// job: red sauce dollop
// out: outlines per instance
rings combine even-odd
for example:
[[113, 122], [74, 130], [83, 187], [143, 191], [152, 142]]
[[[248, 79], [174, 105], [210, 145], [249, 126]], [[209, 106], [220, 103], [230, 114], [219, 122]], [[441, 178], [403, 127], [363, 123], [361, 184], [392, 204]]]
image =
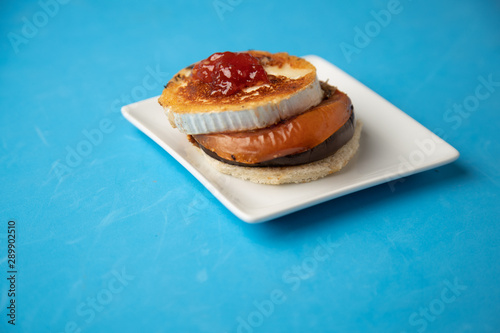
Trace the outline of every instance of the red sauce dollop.
[[222, 52], [224, 53], [215, 53], [206, 59], [201, 61], [195, 65], [192, 72], [193, 78], [209, 84], [211, 88], [211, 95], [231, 95], [241, 90], [246, 87], [269, 83], [266, 71], [255, 57], [247, 53]]

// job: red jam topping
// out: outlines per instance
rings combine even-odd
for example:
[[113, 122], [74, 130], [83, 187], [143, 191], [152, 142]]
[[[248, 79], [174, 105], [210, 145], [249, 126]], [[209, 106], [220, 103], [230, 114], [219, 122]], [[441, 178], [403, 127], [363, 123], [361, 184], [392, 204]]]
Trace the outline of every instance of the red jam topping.
[[257, 59], [248, 53], [242, 53], [224, 52], [222, 53], [215, 53], [206, 59], [201, 61], [195, 65], [192, 72], [193, 78], [209, 84], [211, 88], [211, 95], [231, 95], [247, 87], [252, 86], [269, 83], [269, 80], [266, 72]]

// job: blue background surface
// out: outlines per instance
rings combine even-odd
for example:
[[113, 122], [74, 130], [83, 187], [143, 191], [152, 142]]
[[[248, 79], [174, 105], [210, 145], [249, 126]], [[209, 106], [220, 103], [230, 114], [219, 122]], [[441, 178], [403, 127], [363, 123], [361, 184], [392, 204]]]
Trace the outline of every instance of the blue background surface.
[[[252, 1], [248, 0], [192, 1], [71, 1], [55, 6], [48, 1], [1, 1], [0, 12], [0, 332], [484, 332], [499, 332], [500, 294], [499, 158], [500, 60], [500, 6], [498, 1], [401, 1], [386, 22], [374, 23], [395, 1]], [[330, 61], [380, 94], [459, 150], [462, 156], [455, 163], [406, 178], [392, 188], [385, 183], [263, 224], [250, 225], [238, 220], [174, 159], [124, 119], [119, 112], [120, 106], [160, 94], [164, 83], [180, 69], [217, 51], [238, 51], [252, 48], [298, 55], [315, 54]], [[16, 326], [8, 325], [7, 221], [16, 221]], [[366, 29], [370, 35], [363, 39], [358, 32]], [[486, 87], [481, 79], [497, 82]]]

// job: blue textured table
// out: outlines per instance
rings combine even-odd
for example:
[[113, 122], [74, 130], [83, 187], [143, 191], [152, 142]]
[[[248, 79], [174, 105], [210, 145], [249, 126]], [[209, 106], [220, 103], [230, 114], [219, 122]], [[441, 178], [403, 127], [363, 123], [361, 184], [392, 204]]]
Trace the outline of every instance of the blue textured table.
[[[125, 2], [117, 1], [43, 0], [39, 1], [3, 1], [0, 7], [0, 182], [0, 332], [498, 332], [500, 307], [499, 145], [500, 73], [500, 7], [498, 1], [266, 1], [234, 0]], [[179, 69], [218, 51], [251, 49], [319, 55], [349, 73], [457, 148], [461, 154], [457, 162], [392, 183], [380, 185], [259, 225], [246, 224], [235, 217], [171, 156], [120, 116], [120, 106], [160, 94], [164, 83]]]

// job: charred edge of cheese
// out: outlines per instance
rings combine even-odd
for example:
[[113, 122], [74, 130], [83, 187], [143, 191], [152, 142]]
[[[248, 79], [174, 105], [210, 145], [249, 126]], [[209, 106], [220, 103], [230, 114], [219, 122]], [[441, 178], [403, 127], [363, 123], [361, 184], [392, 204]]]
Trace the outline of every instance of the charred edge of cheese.
[[185, 134], [202, 134], [222, 132], [231, 132], [249, 130], [266, 127], [299, 114], [319, 104], [323, 98], [323, 92], [317, 77], [315, 67], [305, 59], [282, 53], [273, 54], [263, 51], [247, 51], [258, 58], [271, 79], [270, 84], [248, 87], [231, 96], [220, 98], [212, 98], [200, 84], [191, 81], [192, 65], [180, 71], [168, 83], [159, 101], [163, 107], [172, 126], [177, 128]]

